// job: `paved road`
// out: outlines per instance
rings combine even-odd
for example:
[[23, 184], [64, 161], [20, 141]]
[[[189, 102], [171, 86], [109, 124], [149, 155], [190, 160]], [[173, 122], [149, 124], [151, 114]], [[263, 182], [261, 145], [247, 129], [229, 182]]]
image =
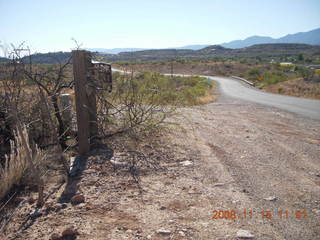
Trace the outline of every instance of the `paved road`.
[[[315, 119], [320, 119], [320, 100], [316, 100], [287, 96], [276, 94], [268, 93], [246, 86], [238, 80], [232, 78], [222, 77], [207, 76], [203, 76], [219, 83], [219, 89], [223, 95], [243, 100], [257, 103], [278, 108], [284, 110]], [[182, 74], [173, 74], [175, 75], [184, 76], [188, 75]], [[113, 69], [113, 71], [124, 72], [117, 69]], [[169, 73], [164, 75], [170, 75]]]
[[231, 78], [221, 77], [215, 77], [207, 76], [209, 79], [217, 81], [219, 84], [220, 91], [225, 95], [235, 98], [270, 106], [278, 108], [285, 110], [305, 116], [315, 119], [320, 119], [320, 100], [316, 100], [300, 98], [281, 95], [268, 93], [252, 88], [247, 87], [243, 84], [236, 80]]

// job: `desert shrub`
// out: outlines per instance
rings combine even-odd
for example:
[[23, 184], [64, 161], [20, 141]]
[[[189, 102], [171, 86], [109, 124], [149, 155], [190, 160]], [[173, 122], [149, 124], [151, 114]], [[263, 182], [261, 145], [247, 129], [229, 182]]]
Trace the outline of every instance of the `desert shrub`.
[[272, 71], [268, 71], [263, 74], [263, 84], [266, 85], [274, 84], [280, 82], [282, 82], [288, 80], [288, 78], [286, 74], [284, 72], [275, 70], [270, 70]]
[[155, 72], [144, 72], [135, 74], [122, 74], [116, 73], [113, 75], [114, 83], [112, 94], [102, 92], [98, 93], [98, 114], [100, 123], [98, 125], [102, 127], [101, 131], [105, 137], [120, 132], [132, 132], [138, 135], [139, 132], [148, 130], [162, 126], [166, 118], [175, 112], [176, 106], [182, 106], [200, 103], [200, 97], [205, 96], [211, 88], [211, 84], [207, 79], [198, 77], [165, 76]]
[[300, 76], [306, 81], [310, 81], [313, 80], [314, 74], [315, 73], [314, 70], [301, 66], [297, 66], [295, 69], [295, 70], [298, 74]]
[[252, 80], [256, 80], [261, 76], [262, 76], [263, 71], [262, 70], [262, 69], [258, 67], [254, 67], [246, 71], [245, 75], [248, 79]]

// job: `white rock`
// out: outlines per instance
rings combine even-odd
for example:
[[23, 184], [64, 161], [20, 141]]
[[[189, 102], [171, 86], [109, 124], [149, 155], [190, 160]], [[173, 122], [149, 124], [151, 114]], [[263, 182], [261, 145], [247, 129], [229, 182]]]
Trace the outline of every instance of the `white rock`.
[[311, 211], [315, 213], [315, 215], [320, 216], [320, 210], [318, 209], [314, 209]]
[[193, 162], [186, 160], [188, 161], [184, 161], [180, 163], [184, 166], [189, 166], [193, 165]]
[[275, 196], [269, 196], [271, 197], [264, 198], [264, 200], [269, 201], [273, 201], [277, 200], [277, 197]]
[[256, 237], [250, 232], [251, 231], [241, 229], [239, 230], [238, 230], [237, 234], [237, 238], [244, 239], [252, 239]]
[[122, 162], [111, 159], [110, 162], [114, 165], [118, 167], [126, 167], [130, 166], [130, 164], [126, 162]]

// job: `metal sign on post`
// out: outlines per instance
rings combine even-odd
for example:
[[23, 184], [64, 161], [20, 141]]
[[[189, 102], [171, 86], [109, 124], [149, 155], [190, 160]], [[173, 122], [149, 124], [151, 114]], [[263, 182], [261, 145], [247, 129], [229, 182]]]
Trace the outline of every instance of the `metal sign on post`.
[[72, 50], [73, 66], [73, 70], [75, 86], [76, 112], [77, 119], [78, 137], [79, 154], [84, 155], [89, 152], [91, 146], [95, 141], [98, 134], [97, 115], [96, 94], [96, 90], [103, 89], [105, 84], [109, 89], [107, 90], [111, 91], [112, 82], [111, 65], [109, 64], [92, 61], [90, 52], [83, 50]]

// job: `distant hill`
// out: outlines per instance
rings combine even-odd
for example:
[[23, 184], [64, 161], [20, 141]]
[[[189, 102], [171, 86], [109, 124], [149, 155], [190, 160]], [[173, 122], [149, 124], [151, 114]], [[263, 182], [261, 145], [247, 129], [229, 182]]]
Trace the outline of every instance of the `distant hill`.
[[9, 62], [10, 60], [9, 59], [4, 57], [0, 57], [0, 62]]
[[248, 47], [237, 49], [226, 48], [222, 46], [216, 45], [209, 46], [202, 49], [197, 50], [183, 49], [161, 49], [147, 50], [132, 52], [122, 52], [118, 54], [106, 54], [100, 55], [107, 61], [154, 61], [175, 59], [179, 58], [190, 59], [211, 58], [220, 57], [253, 57], [260, 56], [272, 58], [272, 57], [291, 56], [295, 56], [299, 54], [314, 55], [320, 55], [320, 46], [315, 46], [304, 44], [292, 44], [280, 43], [278, 44], [261, 44], [255, 45]]
[[[56, 64], [63, 63], [67, 62], [70, 57], [71, 57], [71, 53], [69, 52], [51, 52], [49, 53], [39, 53], [31, 55], [31, 59], [32, 63], [52, 64]], [[26, 57], [22, 58], [22, 61], [26, 63], [29, 63], [29, 57]]]
[[181, 47], [174, 48], [177, 49], [186, 49], [195, 50], [199, 50], [209, 46], [211, 45], [206, 44], [208, 45], [188, 45]]
[[269, 37], [258, 36], [254, 36], [247, 38], [243, 40], [237, 40], [226, 43], [221, 44], [221, 46], [228, 48], [242, 48], [258, 44], [275, 43], [297, 43], [315, 45], [320, 45], [320, 28], [314, 30], [306, 32], [302, 32], [294, 34], [290, 34], [280, 38], [276, 39]]
[[[154, 50], [150, 48], [115, 48], [111, 49], [101, 48], [86, 48], [86, 50], [93, 52], [107, 53], [110, 54], [117, 54], [121, 52], [130, 52], [148, 50]], [[186, 46], [179, 47], [173, 48], [164, 48], [167, 49], [183, 49], [198, 50], [208, 46], [210, 45], [188, 45]]]
[[[252, 36], [247, 38], [243, 40], [236, 40], [226, 43], [218, 44], [226, 48], [242, 48], [251, 46], [259, 44], [280, 43], [297, 43], [315, 45], [320, 45], [320, 28], [314, 30], [306, 32], [302, 32], [294, 34], [290, 34], [283, 37], [277, 39], [265, 36]], [[145, 48], [115, 48], [111, 49], [101, 48], [86, 48], [86, 50], [93, 52], [98, 52], [112, 54], [117, 54], [123, 52], [132, 52], [148, 50], [155, 50], [155, 49]], [[199, 50], [210, 46], [210, 44], [204, 45], [199, 44], [197, 45], [188, 45], [180, 47], [170, 48], [164, 48], [167, 49], [180, 49]], [[163, 49], [156, 49], [157, 50], [165, 50]]]
[[[123, 52], [116, 54], [99, 53], [93, 54], [104, 60], [109, 62], [122, 61], [133, 61], [137, 62], [146, 61], [158, 61], [176, 59], [196, 59], [219, 58], [221, 57], [228, 58], [258, 57], [258, 56], [271, 59], [276, 58], [295, 56], [299, 54], [308, 55], [310, 56], [315, 55], [320, 56], [320, 46], [303, 44], [279, 43], [271, 44], [259, 44], [247, 47], [236, 49], [228, 48], [218, 45], [212, 45], [198, 50], [186, 49], [155, 49], [138, 51], [128, 52]], [[55, 52], [51, 53], [45, 53], [33, 54], [31, 57], [32, 63], [54, 64], [67, 62], [66, 61], [70, 58], [71, 54], [70, 52]], [[21, 60], [28, 63], [29, 59], [30, 58], [26, 57]], [[8, 59], [0, 58], [0, 62], [8, 61]]]
[[302, 32], [294, 34], [290, 34], [276, 40], [277, 43], [301, 43], [313, 45], [320, 45], [320, 28], [307, 32]]
[[101, 48], [86, 48], [87, 51], [95, 52], [106, 53], [113, 54], [117, 54], [121, 52], [129, 52], [136, 51], [145, 50], [148, 48], [115, 48], [111, 49]]

